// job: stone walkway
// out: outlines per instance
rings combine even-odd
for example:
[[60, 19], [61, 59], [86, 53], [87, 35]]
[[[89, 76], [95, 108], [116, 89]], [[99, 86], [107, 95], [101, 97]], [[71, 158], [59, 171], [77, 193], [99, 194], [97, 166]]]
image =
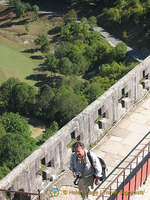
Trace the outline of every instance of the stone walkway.
[[[150, 95], [149, 93], [145, 99], [144, 99], [132, 109], [108, 135], [96, 146], [93, 150], [97, 155], [103, 158], [106, 162], [108, 170], [108, 175], [120, 162], [135, 146], [150, 130]], [[68, 170], [65, 174], [51, 185], [48, 189], [43, 198], [43, 200], [48, 200], [52, 198], [50, 194], [50, 190], [53, 188], [59, 188], [59, 195], [53, 198], [59, 200], [76, 200], [74, 199], [80, 200], [81, 198], [78, 193], [78, 189], [74, 187], [73, 183], [73, 179], [72, 172]], [[150, 200], [149, 184], [150, 178], [147, 179], [147, 184], [143, 185], [145, 194], [141, 197], [137, 195], [132, 196], [132, 200]], [[150, 141], [150, 137], [142, 144], [143, 145]], [[90, 199], [97, 199], [91, 195], [89, 195]], [[137, 147], [136, 153], [141, 150]], [[131, 157], [127, 160], [130, 161]], [[128, 163], [123, 163], [126, 165]]]

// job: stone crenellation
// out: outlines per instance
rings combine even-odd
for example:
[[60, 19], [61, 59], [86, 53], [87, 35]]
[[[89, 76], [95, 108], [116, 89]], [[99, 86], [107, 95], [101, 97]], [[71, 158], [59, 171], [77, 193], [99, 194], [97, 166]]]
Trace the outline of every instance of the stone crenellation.
[[[67, 168], [69, 161], [71, 152], [71, 148], [67, 148], [73, 138], [79, 138], [88, 146], [101, 139], [105, 134], [112, 126], [115, 123], [121, 119], [121, 118], [130, 107], [139, 100], [147, 93], [150, 88], [150, 56], [143, 61], [139, 64], [109, 89], [74, 118], [63, 127], [54, 135], [50, 138], [21, 163], [17, 166], [5, 177], [0, 181], [0, 188], [5, 189], [18, 190], [23, 189], [28, 192], [36, 192], [43, 189], [43, 184], [44, 180], [50, 180], [56, 175]], [[45, 167], [41, 173], [43, 165]], [[0, 199], [4, 200], [2, 196]]]

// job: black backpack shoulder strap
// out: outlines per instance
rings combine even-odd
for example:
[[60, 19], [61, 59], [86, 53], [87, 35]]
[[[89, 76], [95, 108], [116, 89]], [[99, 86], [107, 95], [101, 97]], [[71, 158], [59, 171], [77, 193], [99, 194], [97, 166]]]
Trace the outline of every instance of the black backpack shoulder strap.
[[[95, 169], [93, 165], [93, 161], [89, 150], [87, 153], [87, 155], [88, 157], [92, 167], [93, 167], [95, 173]], [[96, 178], [95, 174], [93, 174], [94, 178]]]
[[[102, 177], [100, 177], [100, 181], [103, 181], [106, 177], [106, 165], [103, 159], [102, 159], [98, 157], [100, 163], [102, 168]], [[94, 169], [95, 172], [95, 169], [93, 165], [93, 161], [91, 155], [90, 154], [90, 150], [89, 152], [88, 150], [87, 155], [91, 164]]]
[[90, 154], [90, 151], [88, 151], [87, 154], [89, 160], [93, 168], [95, 168], [93, 166], [93, 162], [92, 158]]

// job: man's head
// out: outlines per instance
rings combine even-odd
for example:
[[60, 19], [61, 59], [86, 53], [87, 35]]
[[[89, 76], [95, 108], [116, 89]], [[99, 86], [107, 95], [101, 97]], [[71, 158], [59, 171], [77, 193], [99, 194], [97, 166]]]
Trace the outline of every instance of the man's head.
[[76, 142], [75, 147], [75, 153], [77, 154], [78, 158], [80, 158], [81, 159], [84, 155], [85, 146], [84, 145], [82, 142]]

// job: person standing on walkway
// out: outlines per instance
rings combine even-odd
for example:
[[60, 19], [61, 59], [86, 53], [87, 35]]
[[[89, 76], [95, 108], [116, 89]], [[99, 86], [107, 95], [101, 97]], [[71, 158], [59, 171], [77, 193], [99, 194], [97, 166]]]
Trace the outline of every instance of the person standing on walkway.
[[98, 158], [95, 153], [94, 153], [90, 151], [90, 155], [93, 161], [93, 165], [92, 166], [88, 156], [87, 155], [88, 151], [86, 150], [84, 144], [81, 142], [79, 141], [75, 143], [74, 150], [76, 151], [71, 154], [70, 163], [70, 169], [72, 170], [74, 178], [76, 178], [74, 182], [75, 185], [78, 185], [79, 190], [83, 200], [88, 198], [88, 195], [91, 188], [93, 188], [93, 184], [99, 185], [100, 183], [100, 177], [102, 177], [102, 168]]

